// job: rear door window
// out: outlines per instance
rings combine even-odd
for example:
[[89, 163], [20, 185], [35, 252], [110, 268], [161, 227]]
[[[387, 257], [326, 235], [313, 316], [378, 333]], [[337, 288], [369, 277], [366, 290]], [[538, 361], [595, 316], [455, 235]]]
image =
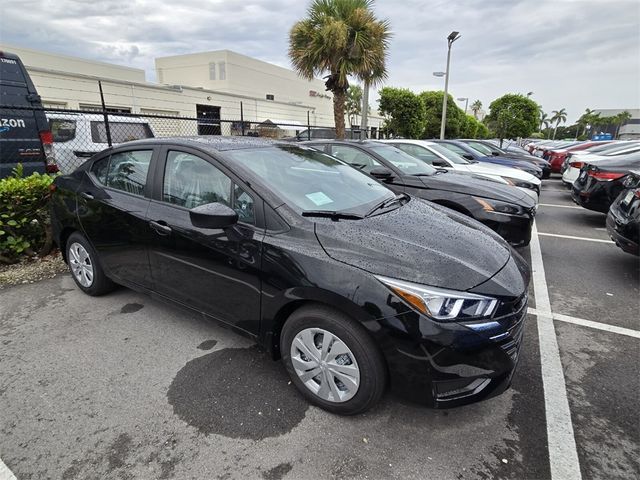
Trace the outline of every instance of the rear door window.
[[[124, 142], [154, 137], [153, 133], [147, 123], [119, 122], [109, 122], [110, 131], [112, 143], [124, 143]], [[106, 127], [104, 122], [96, 121], [91, 122], [91, 134], [93, 143], [107, 143]]]
[[153, 151], [150, 150], [119, 152], [94, 163], [91, 169], [97, 180], [105, 186], [136, 195], [144, 196], [144, 190], [146, 185], [147, 175]]

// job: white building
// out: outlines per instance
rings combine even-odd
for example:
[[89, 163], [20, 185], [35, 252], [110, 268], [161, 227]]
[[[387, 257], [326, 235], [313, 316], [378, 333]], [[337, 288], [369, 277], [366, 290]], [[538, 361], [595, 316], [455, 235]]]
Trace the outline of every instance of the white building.
[[[325, 92], [323, 80], [303, 80], [293, 71], [226, 50], [158, 58], [156, 64], [158, 83], [146, 82], [145, 70], [8, 45], [0, 44], [0, 50], [17, 54], [23, 61], [41, 97], [45, 107], [83, 110], [101, 108], [98, 81], [101, 81], [106, 105], [110, 111], [195, 118], [196, 116], [238, 121], [242, 115], [245, 121], [256, 123], [267, 121], [291, 124], [290, 130], [303, 130], [308, 123], [313, 126], [333, 126], [333, 97]], [[383, 118], [373, 116], [369, 123], [373, 127], [379, 127]], [[168, 132], [175, 135], [182, 132]]]

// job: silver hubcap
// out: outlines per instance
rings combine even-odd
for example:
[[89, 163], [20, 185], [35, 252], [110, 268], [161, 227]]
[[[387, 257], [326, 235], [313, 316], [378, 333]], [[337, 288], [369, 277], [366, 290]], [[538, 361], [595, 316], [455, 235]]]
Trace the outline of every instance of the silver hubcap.
[[309, 390], [324, 400], [337, 403], [349, 400], [357, 393], [360, 379], [360, 372], [354, 355], [344, 342], [330, 332], [317, 328], [308, 328], [299, 332], [294, 339], [291, 346], [291, 357], [294, 369], [301, 380]]
[[85, 248], [80, 243], [73, 243], [69, 249], [69, 262], [71, 270], [75, 278], [82, 286], [87, 288], [92, 285], [94, 277], [94, 271], [90, 256]]

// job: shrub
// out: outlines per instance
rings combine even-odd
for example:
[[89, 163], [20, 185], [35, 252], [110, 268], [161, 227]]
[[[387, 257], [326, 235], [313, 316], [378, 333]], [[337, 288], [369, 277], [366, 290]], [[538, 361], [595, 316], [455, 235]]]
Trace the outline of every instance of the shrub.
[[52, 176], [35, 173], [27, 177], [22, 177], [22, 168], [19, 166], [11, 177], [0, 179], [0, 263], [14, 263], [23, 255], [44, 255], [50, 252], [52, 243], [49, 213], [50, 186], [53, 180]]

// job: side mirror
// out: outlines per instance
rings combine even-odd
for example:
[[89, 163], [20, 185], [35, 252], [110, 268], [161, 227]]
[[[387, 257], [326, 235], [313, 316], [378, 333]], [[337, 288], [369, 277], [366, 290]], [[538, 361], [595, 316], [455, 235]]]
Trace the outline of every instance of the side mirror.
[[449, 165], [444, 160], [440, 159], [436, 159], [432, 161], [432, 166], [437, 167], [448, 167]]
[[384, 181], [388, 181], [392, 179], [394, 175], [392, 171], [385, 167], [376, 167], [370, 171], [370, 175], [377, 179]]
[[462, 155], [463, 157], [464, 158], [468, 160], [474, 160], [474, 156], [470, 154], [466, 153]]
[[492, 156], [499, 156], [500, 154], [500, 152], [494, 151], [491, 152]]
[[238, 215], [234, 210], [227, 206], [220, 203], [209, 203], [194, 208], [190, 210], [190, 220], [194, 227], [206, 229], [219, 229], [229, 227], [237, 223], [238, 219]]

